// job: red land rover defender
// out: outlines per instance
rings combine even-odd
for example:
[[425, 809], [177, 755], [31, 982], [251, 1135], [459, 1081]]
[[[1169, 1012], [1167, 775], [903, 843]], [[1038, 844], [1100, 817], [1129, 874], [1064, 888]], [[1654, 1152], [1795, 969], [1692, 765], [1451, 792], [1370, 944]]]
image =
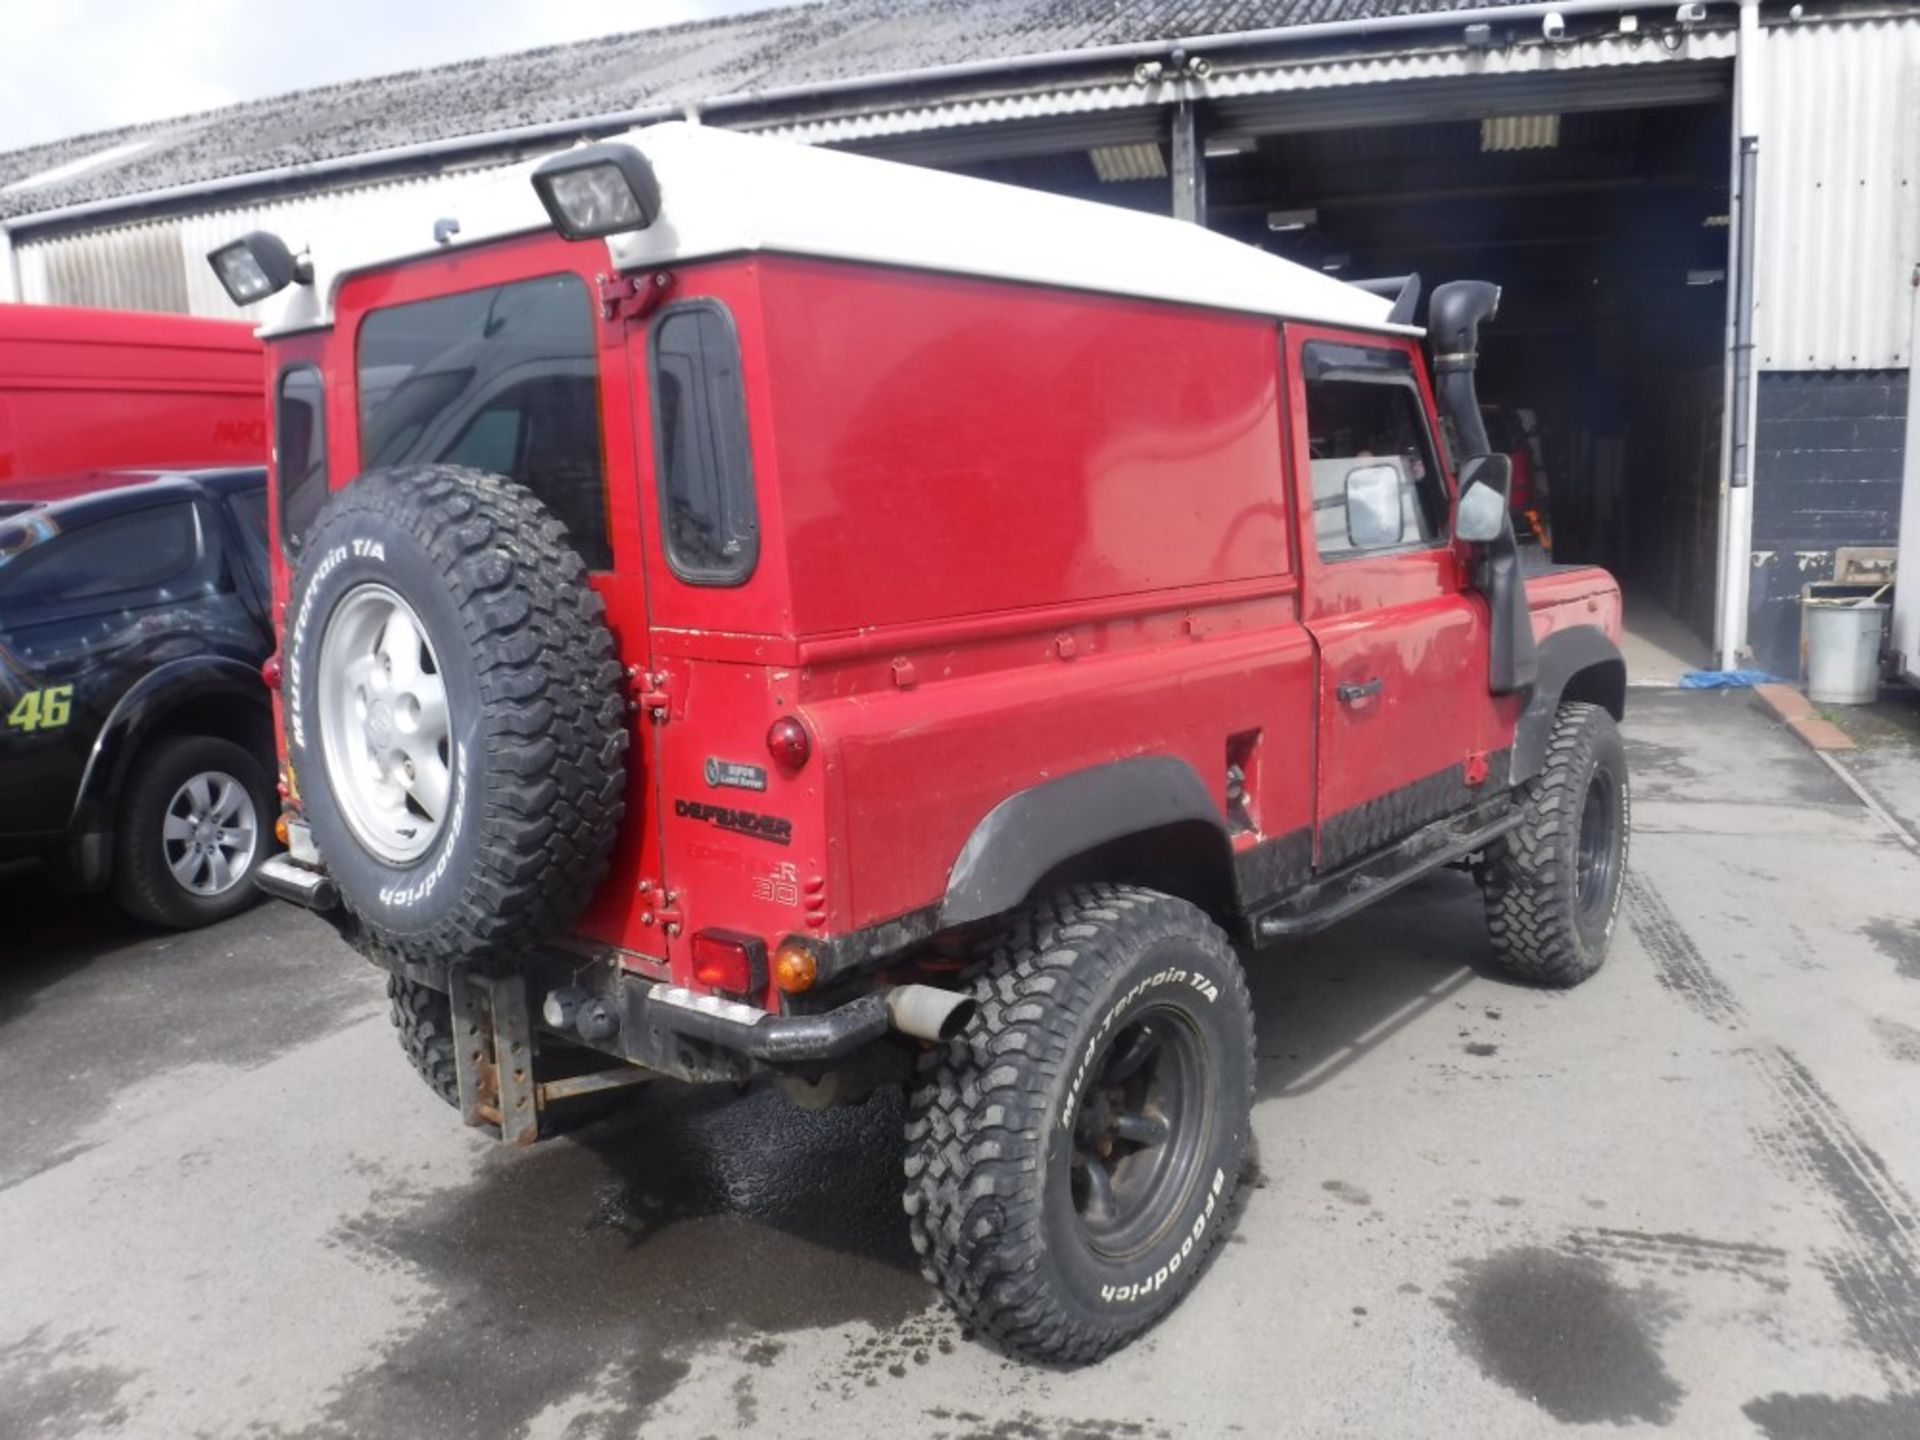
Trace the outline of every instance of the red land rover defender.
[[1321, 929], [1440, 865], [1470, 866], [1484, 887], [1494, 957], [1523, 980], [1570, 986], [1602, 964], [1618, 904], [1629, 829], [1617, 586], [1592, 568], [1522, 575], [1506, 501], [1508, 461], [1487, 446], [1472, 378], [1476, 334], [1497, 293], [1476, 281], [1440, 287], [1427, 311], [1439, 400], [1469, 457], [1450, 468], [1412, 315], [1417, 282], [1374, 294], [1174, 221], [847, 155], [673, 123], [474, 180], [450, 211], [393, 214], [301, 253], [259, 232], [210, 256], [237, 301], [273, 295], [282, 742], [290, 854], [265, 868], [264, 886], [321, 912], [389, 976], [394, 1021], [415, 1068], [472, 1123], [528, 1143], [578, 1098], [652, 1075], [728, 1083], [771, 1071], [805, 1104], [857, 1099], [883, 1082], [910, 1086], [904, 1208], [923, 1265], [965, 1318], [1024, 1356], [1085, 1362], [1137, 1336], [1185, 1292], [1222, 1229], [1247, 1147], [1255, 1049], [1240, 946]]

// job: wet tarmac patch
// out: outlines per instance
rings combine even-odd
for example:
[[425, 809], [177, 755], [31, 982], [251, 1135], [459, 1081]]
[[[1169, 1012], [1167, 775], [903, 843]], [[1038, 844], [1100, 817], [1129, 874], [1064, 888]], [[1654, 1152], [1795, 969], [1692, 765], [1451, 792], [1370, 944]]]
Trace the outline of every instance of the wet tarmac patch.
[[1322, 1190], [1348, 1204], [1356, 1206], [1371, 1206], [1371, 1195], [1363, 1188], [1342, 1180], [1335, 1179], [1322, 1182]]
[[1463, 1047], [1466, 1054], [1479, 1058], [1486, 1058], [1498, 1054], [1498, 1046], [1487, 1042], [1471, 1042]]
[[1899, 1437], [1920, 1436], [1920, 1395], [1902, 1394], [1883, 1400], [1858, 1397], [1775, 1394], [1748, 1403], [1742, 1411], [1761, 1431], [1767, 1440], [1895, 1440]]
[[53, 1340], [43, 1324], [0, 1352], [0, 1436], [56, 1440], [100, 1434], [124, 1426], [132, 1413], [121, 1394], [140, 1377], [135, 1372], [88, 1362], [88, 1336], [75, 1334]]
[[1904, 978], [1920, 980], [1920, 923], [1892, 918], [1880, 918], [1868, 922], [1860, 932], [1886, 956], [1894, 961], [1898, 973]]
[[[689, 1089], [662, 1083], [621, 1116], [526, 1154], [494, 1151], [478, 1180], [449, 1192], [398, 1197], [347, 1224], [340, 1237], [371, 1263], [403, 1265], [432, 1287], [436, 1297], [415, 1326], [376, 1363], [345, 1379], [311, 1436], [402, 1434], [423, 1439], [519, 1434], [536, 1414], [591, 1396], [567, 1425], [575, 1440], [635, 1433], [651, 1406], [679, 1385], [701, 1350], [734, 1338], [739, 1358], [758, 1366], [778, 1360], [777, 1333], [863, 1321], [886, 1333], [935, 1304], [914, 1263], [899, 1202], [902, 1102], [898, 1092], [881, 1092], [861, 1108], [813, 1113], [793, 1110], [776, 1093]], [[758, 1412], [750, 1382], [733, 1396], [738, 1421]]]
[[1629, 1290], [1618, 1284], [1599, 1260], [1538, 1247], [1517, 1247], [1462, 1266], [1462, 1275], [1437, 1302], [1453, 1322], [1458, 1341], [1476, 1360], [1485, 1376], [1533, 1402], [1562, 1423], [1668, 1423], [1684, 1394], [1668, 1372], [1656, 1343], [1674, 1313], [1671, 1300], [1648, 1284]]

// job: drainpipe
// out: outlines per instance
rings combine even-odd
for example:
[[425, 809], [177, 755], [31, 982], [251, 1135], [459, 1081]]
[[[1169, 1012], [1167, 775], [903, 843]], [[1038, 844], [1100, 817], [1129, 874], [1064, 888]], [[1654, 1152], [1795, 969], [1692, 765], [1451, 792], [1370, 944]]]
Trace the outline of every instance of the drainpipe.
[[1190, 93], [1183, 93], [1174, 110], [1171, 129], [1171, 158], [1172, 214], [1175, 219], [1205, 226], [1207, 219], [1204, 143], [1195, 100]]
[[1733, 165], [1734, 232], [1730, 267], [1727, 367], [1722, 484], [1720, 570], [1716, 608], [1715, 647], [1721, 669], [1739, 668], [1747, 646], [1749, 594], [1752, 569], [1752, 486], [1755, 376], [1752, 369], [1754, 288], [1758, 215], [1757, 175], [1761, 133], [1763, 40], [1759, 20], [1759, 0], [1740, 0], [1735, 76]]

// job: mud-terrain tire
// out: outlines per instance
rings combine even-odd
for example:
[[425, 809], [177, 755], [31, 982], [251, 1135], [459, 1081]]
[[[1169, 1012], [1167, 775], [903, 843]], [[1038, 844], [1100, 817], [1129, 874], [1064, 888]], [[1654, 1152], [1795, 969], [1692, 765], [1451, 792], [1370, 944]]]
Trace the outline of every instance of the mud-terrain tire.
[[628, 737], [621, 671], [599, 599], [560, 522], [528, 491], [500, 477], [449, 465], [365, 473], [331, 497], [312, 530], [287, 605], [284, 667], [288, 752], [304, 816], [363, 946], [426, 965], [496, 954], [563, 930], [602, 879], [623, 813]]
[[1071, 888], [1010, 917], [984, 944], [965, 980], [979, 1007], [959, 1037], [922, 1053], [910, 1099], [904, 1197], [912, 1241], [927, 1274], [967, 1322], [1023, 1358], [1056, 1363], [1090, 1363], [1131, 1341], [1167, 1313], [1190, 1287], [1226, 1223], [1248, 1147], [1254, 1066], [1252, 1011], [1240, 965], [1226, 936], [1196, 906], [1140, 887], [1093, 885]]
[[[240, 744], [215, 736], [174, 736], [158, 739], [142, 751], [122, 801], [114, 835], [113, 898], [127, 913], [147, 923], [180, 929], [204, 926], [240, 913], [259, 898], [251, 876], [273, 851], [272, 824], [278, 810], [270, 778], [258, 759]], [[204, 866], [216, 857], [226, 869], [217, 876]], [[231, 829], [211, 830], [211, 826], [244, 825], [243, 841]], [[191, 831], [198, 822], [209, 828], [197, 839]]]
[[1623, 747], [1613, 717], [1597, 704], [1567, 703], [1557, 711], [1541, 771], [1524, 786], [1522, 823], [1492, 846], [1478, 870], [1496, 962], [1516, 978], [1542, 986], [1567, 988], [1585, 981], [1604, 964], [1618, 911], [1627, 861], [1631, 808], [1629, 779]]
[[458, 1108], [459, 1098], [449, 996], [440, 991], [390, 974], [387, 984], [391, 1020], [410, 1063], [431, 1091], [449, 1105]]

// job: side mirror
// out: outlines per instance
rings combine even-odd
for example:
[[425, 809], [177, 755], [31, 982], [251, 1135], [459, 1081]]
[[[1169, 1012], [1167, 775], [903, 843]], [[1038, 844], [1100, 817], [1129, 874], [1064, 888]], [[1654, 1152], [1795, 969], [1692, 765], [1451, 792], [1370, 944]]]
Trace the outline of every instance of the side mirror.
[[1511, 480], [1511, 459], [1503, 454], [1475, 456], [1464, 464], [1460, 473], [1460, 495], [1456, 510], [1454, 534], [1457, 539], [1472, 543], [1491, 543], [1500, 537], [1507, 522], [1508, 497]]
[[1359, 466], [1347, 473], [1344, 489], [1348, 543], [1355, 550], [1387, 548], [1401, 544], [1404, 538], [1403, 487], [1399, 470], [1389, 463]]

